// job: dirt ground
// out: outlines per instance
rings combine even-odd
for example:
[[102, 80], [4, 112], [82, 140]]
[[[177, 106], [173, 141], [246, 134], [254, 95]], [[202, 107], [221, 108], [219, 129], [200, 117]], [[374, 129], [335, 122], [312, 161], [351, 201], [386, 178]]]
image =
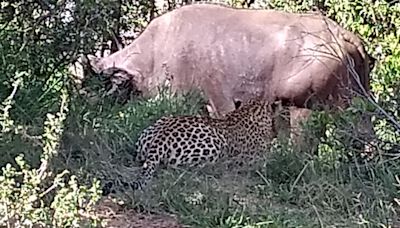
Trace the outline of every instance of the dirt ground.
[[185, 228], [189, 227], [180, 224], [175, 216], [167, 214], [160, 214], [145, 212], [138, 212], [133, 209], [128, 209], [124, 206], [120, 205], [109, 198], [102, 198], [96, 207], [95, 213], [98, 217], [102, 219], [104, 223], [104, 227], [115, 228], [180, 228]]

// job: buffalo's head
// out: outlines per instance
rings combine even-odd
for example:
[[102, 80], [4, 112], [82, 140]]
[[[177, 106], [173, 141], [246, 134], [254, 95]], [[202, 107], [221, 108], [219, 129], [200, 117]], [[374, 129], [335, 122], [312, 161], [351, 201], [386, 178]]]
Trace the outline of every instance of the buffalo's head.
[[[142, 91], [138, 90], [136, 77], [125, 70], [117, 67], [111, 67], [103, 69], [103, 67], [98, 64], [98, 58], [90, 56], [86, 57], [82, 57], [82, 63], [84, 71], [85, 76], [83, 84], [84, 87], [93, 89], [102, 95], [99, 96], [103, 97], [105, 96], [114, 98], [117, 102], [123, 104], [130, 100], [142, 95]], [[93, 83], [95, 81], [98, 83]]]

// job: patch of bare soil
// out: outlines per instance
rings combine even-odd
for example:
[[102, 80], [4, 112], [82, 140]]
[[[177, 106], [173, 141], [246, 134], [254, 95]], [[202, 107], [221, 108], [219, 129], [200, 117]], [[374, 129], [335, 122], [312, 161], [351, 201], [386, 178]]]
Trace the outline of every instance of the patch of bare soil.
[[103, 197], [100, 201], [96, 207], [95, 212], [97, 216], [103, 220], [104, 227], [115, 228], [168, 228], [185, 228], [189, 227], [180, 224], [175, 216], [166, 214], [145, 213], [138, 212], [133, 209], [126, 208], [126, 206], [118, 204], [118, 203], [107, 197]]

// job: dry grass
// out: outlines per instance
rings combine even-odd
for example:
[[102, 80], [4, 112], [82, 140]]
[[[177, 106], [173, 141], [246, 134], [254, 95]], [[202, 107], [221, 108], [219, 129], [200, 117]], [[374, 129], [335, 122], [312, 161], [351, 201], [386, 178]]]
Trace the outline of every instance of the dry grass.
[[116, 200], [109, 197], [103, 197], [99, 202], [95, 209], [95, 214], [103, 220], [105, 227], [114, 228], [181, 228], [188, 227], [179, 223], [176, 216], [170, 215], [165, 213], [137, 212], [136, 210], [127, 208], [126, 206], [119, 204]]

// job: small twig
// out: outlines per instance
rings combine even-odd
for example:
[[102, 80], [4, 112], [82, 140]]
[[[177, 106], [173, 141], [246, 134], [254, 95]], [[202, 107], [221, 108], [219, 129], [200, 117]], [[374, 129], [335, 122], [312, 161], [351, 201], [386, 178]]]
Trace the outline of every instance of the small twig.
[[350, 65], [349, 70], [352, 76], [355, 78], [358, 85], [361, 89], [364, 94], [364, 95], [368, 100], [371, 103], [387, 118], [392, 122], [397, 130], [398, 131], [400, 132], [400, 123], [397, 121], [387, 112], [375, 101], [376, 99], [371, 93], [367, 93], [366, 89], [361, 84], [359, 76], [357, 72], [355, 71], [354, 66], [354, 59], [350, 57], [348, 57], [348, 61]]
[[268, 180], [258, 169], [256, 172], [261, 178], [265, 183], [269, 185], [270, 184], [270, 180], [269, 182]]
[[34, 144], [34, 145], [42, 147], [43, 145], [44, 144], [40, 141], [42, 138], [42, 136], [32, 136], [27, 133], [27, 129], [26, 128], [21, 126], [22, 128], [19, 132], [19, 133], [22, 137], [24, 139], [31, 140]]
[[324, 227], [323, 222], [319, 213], [318, 212], [317, 207], [316, 209], [315, 205], [312, 205], [313, 208], [318, 218], [319, 223], [321, 228], [323, 228]]
[[294, 189], [294, 188], [297, 184], [301, 177], [305, 171], [309, 164], [310, 163], [306, 163], [306, 164], [301, 171], [294, 182], [291, 187], [290, 193], [292, 193]]
[[58, 186], [54, 184], [47, 189], [45, 189], [47, 190], [43, 192], [38, 196], [41, 198], [46, 195]]
[[38, 175], [41, 180], [43, 179], [44, 172], [46, 171], [48, 166], [48, 162], [47, 160], [43, 160], [38, 170], [39, 170], [39, 174]]

